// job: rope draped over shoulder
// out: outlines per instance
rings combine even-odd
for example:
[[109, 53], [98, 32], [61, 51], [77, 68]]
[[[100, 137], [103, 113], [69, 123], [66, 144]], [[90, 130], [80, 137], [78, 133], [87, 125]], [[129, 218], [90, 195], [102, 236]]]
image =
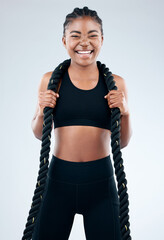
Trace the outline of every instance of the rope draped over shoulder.
[[[115, 169], [115, 173], [117, 180], [117, 184], [119, 200], [119, 215], [122, 239], [123, 240], [131, 240], [130, 232], [129, 225], [130, 227], [128, 211], [129, 213], [129, 205], [127, 189], [127, 182], [123, 164], [122, 154], [120, 150], [120, 109], [116, 107], [111, 109], [111, 142], [114, 164]], [[51, 133], [52, 129], [53, 113], [54, 109], [50, 107], [45, 107], [43, 113], [44, 111], [44, 117], [42, 135], [42, 141], [40, 155], [40, 163], [36, 187], [32, 201], [33, 200], [27, 221], [25, 231], [24, 229], [22, 240], [31, 240], [35, 224], [38, 214], [40, 207], [42, 199], [43, 200], [47, 178], [49, 159]], [[47, 89], [54, 90], [52, 91], [57, 92], [57, 88], [60, 80], [63, 76], [65, 72], [68, 68], [71, 62], [71, 59], [67, 59], [58, 65], [53, 72], [49, 81]], [[109, 91], [112, 90], [117, 90], [117, 86], [115, 86], [115, 82], [111, 71], [107, 68], [105, 64], [101, 64], [101, 62], [97, 60], [97, 65], [99, 70], [103, 75]]]

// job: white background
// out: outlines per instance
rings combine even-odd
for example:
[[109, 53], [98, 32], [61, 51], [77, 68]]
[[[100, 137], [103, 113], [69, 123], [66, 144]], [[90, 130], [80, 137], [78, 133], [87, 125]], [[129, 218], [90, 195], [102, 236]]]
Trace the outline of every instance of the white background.
[[[163, 124], [164, 112], [163, 107], [164, 97], [164, 74], [162, 70], [164, 59], [164, 49], [163, 45], [164, 39], [163, 15], [164, 5], [162, 0], [142, 0], [88, 1], [71, 1], [15, 0], [1, 0], [0, 16], [1, 20], [1, 33], [0, 42], [1, 54], [0, 64], [1, 68], [0, 75], [0, 100], [1, 166], [0, 182], [1, 186], [0, 211], [0, 225], [1, 239], [6, 240], [12, 239], [16, 240], [21, 239], [30, 208], [38, 174], [41, 142], [34, 137], [31, 127], [31, 122], [36, 108], [38, 85], [43, 74], [49, 71], [53, 71], [58, 64], [69, 57], [61, 41], [65, 16], [72, 12], [74, 8], [87, 6], [96, 11], [103, 22], [104, 42], [100, 53], [97, 59], [106, 64], [113, 73], [119, 75], [125, 79], [128, 90], [128, 103], [130, 111], [133, 134], [128, 146], [121, 151], [124, 162], [129, 198], [130, 229], [133, 240], [145, 240], [164, 239], [163, 222], [164, 213], [163, 204], [164, 193], [163, 174], [164, 170], [163, 143]], [[69, 240], [85, 240], [82, 215], [76, 214]], [[54, 143], [54, 137], [52, 132], [50, 157]]]

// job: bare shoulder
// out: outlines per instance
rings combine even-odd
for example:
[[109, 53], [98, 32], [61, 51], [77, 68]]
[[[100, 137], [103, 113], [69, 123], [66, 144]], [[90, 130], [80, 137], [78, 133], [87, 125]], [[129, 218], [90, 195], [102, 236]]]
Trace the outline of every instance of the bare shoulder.
[[114, 74], [111, 75], [115, 78], [114, 79], [115, 83], [118, 89], [124, 92], [126, 100], [128, 101], [128, 92], [125, 80], [124, 78], [118, 75]]
[[54, 71], [50, 71], [43, 74], [44, 79], [45, 78], [47, 78], [51, 77], [51, 76], [53, 72]]
[[119, 88], [123, 88], [122, 87], [125, 83], [124, 77], [123, 79], [121, 76], [114, 74], [111, 75], [114, 77], [114, 81], [116, 82], [116, 86]]
[[48, 86], [48, 84], [52, 74], [52, 71], [48, 72], [47, 72], [42, 75], [41, 81], [40, 81], [38, 90], [39, 92], [42, 91], [46, 91]]

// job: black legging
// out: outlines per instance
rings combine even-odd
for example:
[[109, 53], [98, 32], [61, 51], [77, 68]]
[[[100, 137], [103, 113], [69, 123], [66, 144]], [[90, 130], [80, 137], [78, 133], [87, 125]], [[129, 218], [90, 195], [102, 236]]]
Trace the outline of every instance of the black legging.
[[75, 162], [64, 160], [53, 155], [49, 166], [45, 192], [43, 196], [38, 215], [34, 228], [32, 240], [68, 240], [76, 213], [83, 215], [84, 227], [86, 238], [88, 240], [121, 240], [121, 235], [119, 217], [119, 202], [110, 155], [103, 158], [85, 162]]

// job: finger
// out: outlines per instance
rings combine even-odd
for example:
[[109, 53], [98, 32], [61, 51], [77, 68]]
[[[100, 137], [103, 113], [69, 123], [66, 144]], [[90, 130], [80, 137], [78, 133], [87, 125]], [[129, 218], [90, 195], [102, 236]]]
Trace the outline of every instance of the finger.
[[46, 97], [52, 98], [56, 100], [56, 98], [60, 97], [59, 96], [56, 92], [55, 95], [51, 93], [47, 93]]
[[45, 95], [44, 97], [40, 96], [39, 95], [39, 100], [42, 101], [42, 100], [48, 102], [55, 101], [56, 103], [56, 97], [55, 97], [51, 95]]
[[110, 89], [109, 94], [114, 94], [118, 92], [118, 90], [111, 90]]
[[56, 101], [55, 103], [49, 102], [43, 102], [42, 104], [45, 106], [54, 107], [56, 105]]
[[53, 94], [55, 97], [59, 97], [59, 94], [51, 90], [49, 90], [46, 92]]
[[56, 104], [56, 100], [50, 99], [49, 100], [45, 99], [44, 102], [44, 103], [51, 104]]
[[116, 96], [117, 97], [111, 97], [110, 95], [109, 99], [111, 103], [114, 103], [118, 101], [120, 99]]
[[116, 93], [109, 93], [109, 98], [112, 98], [110, 99], [118, 97], [120, 94], [119, 92], [114, 92]]
[[104, 98], [108, 98], [109, 94], [109, 93], [105, 95]]
[[110, 95], [117, 94], [118, 90], [109, 90], [107, 95]]
[[112, 95], [108, 94], [103, 97], [109, 100], [118, 100], [118, 95]]
[[57, 100], [57, 96], [51, 95], [47, 96], [47, 97], [50, 101], [51, 99], [56, 101]]
[[113, 96], [111, 97], [116, 96], [120, 93], [117, 91], [115, 92], [109, 92], [109, 96]]
[[114, 108], [118, 106], [118, 103], [116, 102], [117, 103], [113, 103], [109, 105], [111, 107], [109, 108]]

